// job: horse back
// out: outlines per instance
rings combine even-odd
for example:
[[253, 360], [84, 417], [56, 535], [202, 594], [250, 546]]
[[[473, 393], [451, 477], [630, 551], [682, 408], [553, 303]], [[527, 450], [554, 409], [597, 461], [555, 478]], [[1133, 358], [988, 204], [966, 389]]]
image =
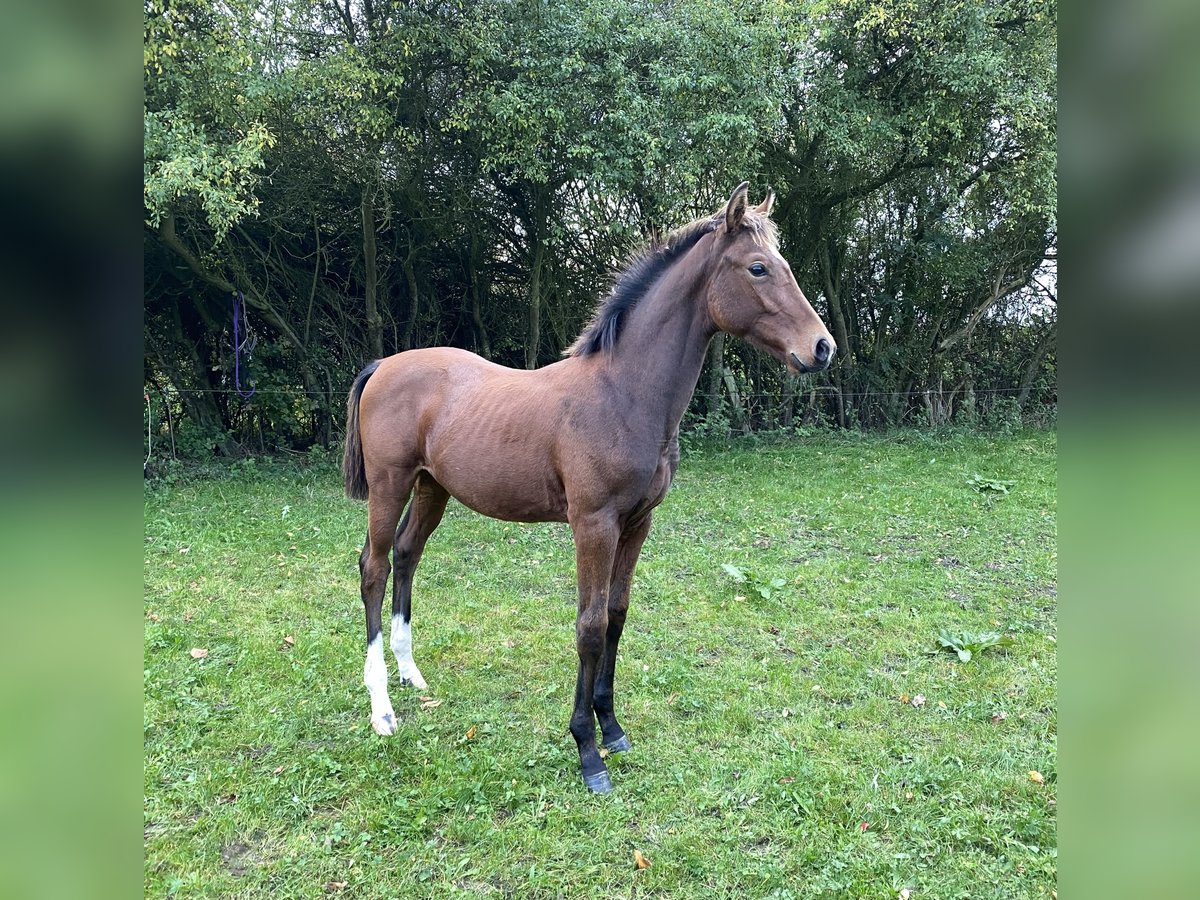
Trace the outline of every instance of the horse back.
[[395, 475], [424, 469], [464, 505], [493, 518], [526, 522], [567, 520], [568, 507], [588, 509], [612, 508], [620, 515], [638, 514], [658, 504], [669, 486], [678, 457], [674, 442], [631, 415], [617, 388], [587, 360], [568, 359], [537, 370], [516, 370], [497, 365], [469, 352], [449, 347], [408, 351], [383, 360], [363, 391], [360, 410], [360, 429], [370, 490]]
[[387, 480], [393, 471], [426, 470], [463, 504], [491, 517], [521, 521], [563, 521], [566, 517], [566, 499], [557, 465], [556, 441], [561, 431], [559, 391], [549, 370], [509, 370], [467, 351], [453, 348], [430, 348], [405, 352], [383, 360], [363, 392], [360, 409], [360, 428], [369, 482]]

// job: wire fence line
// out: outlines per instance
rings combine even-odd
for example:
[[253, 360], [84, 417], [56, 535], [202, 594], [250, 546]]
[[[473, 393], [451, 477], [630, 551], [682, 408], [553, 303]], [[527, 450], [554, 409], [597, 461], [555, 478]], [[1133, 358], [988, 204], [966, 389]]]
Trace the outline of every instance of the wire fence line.
[[[839, 392], [836, 387], [828, 385], [820, 385], [812, 387], [798, 387], [793, 392], [793, 397], [800, 398], [815, 391], [835, 395], [840, 394], [843, 398], [856, 397], [893, 397], [902, 396], [919, 397], [938, 392], [933, 389], [924, 389], [901, 392], [873, 391]], [[309, 391], [289, 389], [266, 389], [258, 388], [255, 393], [260, 396], [265, 394], [300, 397], [328, 397], [333, 396], [344, 397], [349, 396], [349, 391]], [[235, 388], [178, 388], [173, 386], [167, 391], [179, 394], [241, 394]], [[977, 394], [995, 394], [1020, 393], [1021, 388], [974, 388], [971, 392]], [[738, 394], [741, 399], [777, 399], [783, 396], [783, 392], [767, 393]]]
[[[935, 394], [946, 394], [946, 390], [923, 389], [900, 392], [888, 391], [849, 391], [841, 392], [833, 385], [796, 386], [789, 397], [785, 392], [740, 394], [738, 404], [744, 410], [760, 400], [793, 402], [801, 405], [813, 399], [812, 394], [818, 394], [827, 399], [844, 401], [859, 398], [877, 398], [894, 397], [927, 398]], [[349, 397], [349, 391], [309, 391], [290, 389], [267, 389], [254, 389], [254, 396], [272, 395], [298, 398], [311, 397]], [[159, 391], [165, 400], [169, 394], [236, 394], [245, 406], [253, 406], [243, 390], [235, 388], [178, 388], [172, 385], [167, 391]], [[149, 392], [146, 396], [147, 424], [147, 455], [145, 465], [149, 465], [152, 454], [152, 413]], [[977, 388], [970, 392], [976, 394], [1001, 395], [1019, 394], [1023, 388]], [[171, 437], [171, 455], [176, 456], [173, 424], [170, 420], [170, 403], [164, 404], [168, 416], [168, 426]], [[948, 392], [953, 396], [963, 390], [959, 387]], [[293, 452], [279, 447], [286, 452]]]

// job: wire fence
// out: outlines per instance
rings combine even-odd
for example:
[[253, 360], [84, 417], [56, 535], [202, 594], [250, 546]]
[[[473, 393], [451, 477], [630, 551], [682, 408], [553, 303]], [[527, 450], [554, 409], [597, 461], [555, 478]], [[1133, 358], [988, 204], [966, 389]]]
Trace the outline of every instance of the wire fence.
[[[797, 387], [792, 393], [793, 397], [800, 398], [814, 391], [834, 395], [840, 394], [843, 398], [868, 397], [896, 397], [901, 396], [920, 397], [937, 392], [933, 389], [922, 389], [899, 392], [883, 391], [840, 391], [835, 387], [828, 384], [811, 387]], [[309, 391], [290, 389], [269, 389], [257, 388], [256, 395], [273, 395], [303, 397], [345, 397], [349, 395], [349, 391]], [[241, 392], [233, 388], [179, 388], [172, 386], [169, 391], [178, 394], [237, 394], [241, 397]], [[1013, 394], [1020, 393], [1022, 388], [974, 388], [971, 392], [975, 394]], [[742, 399], [778, 399], [785, 394], [781, 391], [772, 393], [738, 393]]]
[[[762, 414], [761, 407], [755, 414], [754, 409], [766, 401], [770, 404], [792, 404], [793, 410], [815, 401], [814, 394], [824, 401], [849, 402], [853, 405], [860, 400], [904, 397], [925, 400], [927, 406], [933, 397], [944, 398], [962, 397], [969, 393], [976, 395], [1017, 395], [1026, 389], [1017, 387], [993, 388], [975, 388], [968, 392], [961, 386], [949, 390], [923, 389], [904, 391], [839, 391], [835, 385], [824, 384], [808, 386], [797, 385], [790, 392], [782, 389], [772, 393], [758, 392], [738, 395], [735, 405], [743, 409], [742, 416]], [[172, 385], [169, 389], [159, 391], [159, 396], [169, 402], [171, 395], [199, 394], [237, 395], [248, 412], [254, 407], [244, 389], [232, 388], [179, 388]], [[313, 391], [273, 388], [261, 388], [252, 392], [255, 397], [270, 396], [300, 398], [343, 398], [349, 396], [350, 391]], [[149, 465], [153, 451], [152, 414], [149, 392], [146, 396], [147, 424], [147, 455], [145, 465]], [[171, 446], [171, 456], [176, 458], [174, 423], [171, 419], [170, 403], [165, 402]]]

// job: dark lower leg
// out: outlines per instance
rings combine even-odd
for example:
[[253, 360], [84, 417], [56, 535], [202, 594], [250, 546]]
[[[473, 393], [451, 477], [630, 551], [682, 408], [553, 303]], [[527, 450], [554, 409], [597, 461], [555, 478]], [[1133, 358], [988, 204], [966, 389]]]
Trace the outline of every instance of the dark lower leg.
[[615, 715], [613, 698], [616, 655], [625, 619], [625, 612], [610, 611], [605, 647], [596, 671], [596, 678], [593, 693], [593, 708], [600, 727], [602, 742], [607, 749], [615, 751], [629, 750], [629, 742]]
[[632, 577], [643, 544], [651, 526], [651, 513], [625, 530], [617, 547], [609, 591], [607, 632], [604, 650], [597, 668], [593, 697], [594, 711], [600, 725], [603, 745], [610, 751], [622, 752], [630, 749], [630, 743], [615, 715], [614, 702], [614, 682], [617, 653], [627, 614]]
[[612, 789], [611, 781], [596, 746], [596, 722], [594, 710], [597, 673], [605, 648], [608, 629], [608, 595], [619, 533], [611, 513], [602, 510], [591, 514], [571, 518], [571, 522], [576, 548], [576, 561], [579, 598], [576, 626], [576, 642], [579, 661], [573, 711], [569, 727], [577, 745], [583, 778], [589, 790], [602, 793]]
[[598, 653], [586, 653], [581, 651], [576, 685], [574, 709], [570, 722], [570, 729], [578, 748], [582, 774], [586, 785], [593, 791], [604, 792], [611, 789], [606, 767], [597, 749], [595, 732], [596, 724], [593, 712], [593, 691]]

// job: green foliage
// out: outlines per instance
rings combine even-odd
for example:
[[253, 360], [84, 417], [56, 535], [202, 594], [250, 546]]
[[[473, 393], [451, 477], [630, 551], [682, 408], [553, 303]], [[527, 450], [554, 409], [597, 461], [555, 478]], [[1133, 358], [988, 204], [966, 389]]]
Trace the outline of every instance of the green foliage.
[[988, 431], [1000, 434], [1011, 435], [1016, 433], [1022, 428], [1024, 423], [1020, 405], [1015, 397], [999, 397], [990, 404], [984, 417], [983, 425]]
[[756, 594], [765, 601], [770, 601], [774, 593], [786, 585], [786, 580], [778, 577], [769, 579], [762, 577], [751, 571], [741, 568], [729, 563], [723, 563], [721, 567], [736, 583], [745, 589]]
[[1015, 480], [1006, 480], [982, 477], [977, 472], [966, 478], [966, 483], [978, 492], [987, 495], [1007, 495], [1016, 484]]
[[1011, 647], [1013, 643], [1012, 639], [997, 632], [959, 632], [943, 631], [939, 633], [938, 640], [942, 648], [954, 651], [962, 662], [968, 662], [975, 656], [992, 647]]
[[179, 120], [162, 112], [148, 112], [145, 117], [145, 201], [150, 222], [157, 227], [164, 214], [176, 208], [180, 202], [190, 200], [198, 203], [207, 221], [219, 238], [245, 216], [256, 212], [259, 204], [254, 191], [262, 168], [264, 152], [274, 141], [262, 123], [252, 123], [249, 133], [225, 145], [214, 142], [192, 122]]
[[780, 85], [780, 48], [770, 21], [752, 4], [740, 15], [726, 4], [695, 0], [675, 4], [667, 15], [655, 5], [629, 0], [580, 3], [522, 4], [478, 3], [465, 36], [470, 79], [448, 119], [451, 127], [480, 136], [483, 166], [533, 183], [558, 185], [585, 176], [619, 197], [640, 194], [653, 223], [667, 224], [683, 208], [695, 215], [695, 196], [702, 174], [721, 184], [735, 184], [755, 161], [758, 148], [750, 137], [768, 126], [776, 114]]
[[255, 70], [263, 61], [248, 32], [252, 26], [252, 11], [245, 5], [229, 5], [220, 12], [197, 0], [175, 3], [147, 0], [144, 39], [145, 106], [144, 123], [144, 200], [148, 222], [156, 227], [165, 216], [194, 207], [219, 241], [233, 225], [259, 209], [257, 190], [267, 151], [276, 140], [264, 121], [265, 109], [260, 99], [267, 80]]
[[[573, 341], [614, 269], [648, 237], [712, 211], [744, 177], [780, 193], [775, 215], [796, 278], [839, 338], [839, 362], [832, 372], [791, 382], [755, 349], [730, 340], [722, 359], [745, 398], [738, 430], [771, 431], [792, 426], [885, 427], [923, 422], [1013, 433], [1024, 416], [1045, 421], [1055, 401], [1054, 300], [1056, 228], [1056, 4], [1047, 0], [947, 3], [930, 0], [825, 0], [505, 2], [415, 4], [149, 0], [144, 5], [144, 184], [147, 370], [170, 391], [177, 416], [220, 438], [219, 452], [299, 450], [333, 441], [340, 428], [342, 391], [381, 341], [384, 353], [442, 343], [470, 348], [506, 365], [546, 364]], [[228, 397], [233, 357], [228, 305], [231, 288], [246, 293], [260, 394], [246, 404]], [[729, 433], [724, 387], [713, 400], [703, 391], [688, 414], [705, 438]], [[991, 402], [1024, 389], [1026, 409]]]

